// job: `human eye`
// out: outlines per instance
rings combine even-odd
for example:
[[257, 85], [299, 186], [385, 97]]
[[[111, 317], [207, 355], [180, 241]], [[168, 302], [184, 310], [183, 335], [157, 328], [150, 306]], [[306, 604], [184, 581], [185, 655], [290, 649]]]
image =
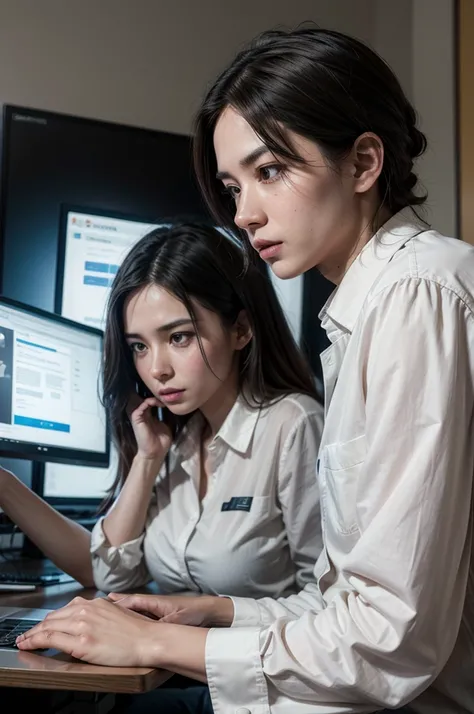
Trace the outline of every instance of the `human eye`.
[[129, 347], [133, 354], [143, 354], [146, 350], [147, 349], [145, 344], [141, 342], [132, 342], [134, 343], [129, 343]]
[[172, 344], [178, 347], [187, 347], [191, 342], [193, 338], [195, 333], [191, 332], [176, 332], [171, 335], [170, 340]]
[[259, 180], [265, 183], [270, 183], [279, 179], [283, 173], [284, 167], [279, 164], [272, 164], [260, 167], [257, 169]]
[[241, 191], [240, 187], [235, 185], [224, 185], [223, 190], [224, 193], [228, 195], [235, 201], [236, 201]]

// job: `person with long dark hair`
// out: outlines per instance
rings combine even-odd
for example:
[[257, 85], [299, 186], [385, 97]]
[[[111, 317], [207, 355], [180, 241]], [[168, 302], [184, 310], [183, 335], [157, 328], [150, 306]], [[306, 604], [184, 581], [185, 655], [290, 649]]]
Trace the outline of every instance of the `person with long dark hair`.
[[[87, 660], [107, 664], [144, 664], [160, 666], [208, 682], [212, 700], [193, 710], [218, 714], [352, 714], [400, 708], [420, 714], [466, 714], [474, 712], [474, 498], [474, 248], [437, 232], [422, 217], [424, 199], [413, 164], [427, 146], [413, 110], [393, 72], [377, 54], [360, 41], [335, 31], [302, 28], [264, 33], [236, 57], [212, 85], [198, 113], [195, 134], [195, 165], [202, 192], [217, 219], [228, 227], [235, 222], [249, 251], [257, 252], [279, 278], [290, 278], [316, 266], [336, 287], [320, 315], [331, 344], [322, 355], [326, 417], [318, 461], [324, 548], [315, 567], [316, 586], [284, 599], [218, 598], [196, 599], [132, 596], [115, 602], [79, 603], [52, 615], [18, 642], [23, 650], [54, 643]], [[151, 623], [135, 619], [135, 608], [166, 621]], [[107, 644], [106, 632], [121, 627], [121, 637]], [[77, 637], [78, 621], [89, 636], [85, 642]]]
[[309, 366], [296, 345], [267, 271], [250, 263], [246, 268], [243, 250], [214, 227], [192, 223], [157, 228], [133, 246], [118, 270], [108, 299], [103, 362], [103, 399], [109, 413], [119, 460], [117, 477], [92, 534], [54, 511], [8, 472], [0, 470], [0, 505], [55, 562], [87, 585], [93, 585], [105, 592], [135, 589], [153, 580], [162, 593], [188, 592], [239, 595], [253, 597], [290, 595], [313, 580], [313, 565], [322, 547], [317, 479], [313, 470], [322, 432], [323, 410]]

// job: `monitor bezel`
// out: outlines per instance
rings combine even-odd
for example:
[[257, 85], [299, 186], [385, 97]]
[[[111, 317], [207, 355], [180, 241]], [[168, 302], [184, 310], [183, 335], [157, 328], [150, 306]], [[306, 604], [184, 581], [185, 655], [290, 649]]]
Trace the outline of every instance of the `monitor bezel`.
[[[50, 462], [81, 466], [108, 467], [110, 458], [110, 426], [108, 413], [105, 409], [106, 431], [106, 447], [104, 452], [88, 451], [66, 447], [51, 446], [50, 444], [43, 444], [28, 442], [12, 443], [14, 440], [3, 441], [3, 437], [0, 437], [0, 455], [4, 457], [21, 459], [44, 463]], [[99, 329], [82, 324], [63, 317], [55, 313], [49, 312], [0, 295], [0, 306], [10, 307], [26, 314], [41, 318], [56, 324], [75, 329], [100, 338], [101, 352], [103, 348], [103, 332]]]

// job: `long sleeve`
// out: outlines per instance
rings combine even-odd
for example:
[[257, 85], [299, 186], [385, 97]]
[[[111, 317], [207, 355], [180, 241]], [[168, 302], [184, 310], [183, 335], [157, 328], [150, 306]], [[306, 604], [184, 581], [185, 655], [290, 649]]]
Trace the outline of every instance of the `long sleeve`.
[[322, 407], [318, 412], [302, 415], [294, 425], [286, 440], [281, 454], [278, 478], [278, 495], [290, 551], [296, 570], [296, 583], [302, 589], [307, 582], [314, 581], [314, 565], [323, 547], [320, 514], [320, 497], [316, 469], [323, 425], [323, 412]]
[[137, 539], [115, 546], [109, 544], [103, 529], [103, 519], [100, 519], [93, 528], [91, 539], [91, 555], [94, 581], [97, 588], [104, 592], [118, 592], [140, 587], [148, 583], [151, 579], [144, 560], [143, 545], [145, 532]]
[[365, 421], [351, 446], [360, 456], [345, 474], [344, 450], [333, 444], [321, 450], [321, 474], [332, 511], [327, 554], [337, 574], [325, 594], [326, 607], [316, 614], [309, 611], [297, 620], [278, 619], [268, 628], [240, 628], [210, 631], [206, 653], [208, 673], [215, 714], [228, 714], [241, 705], [255, 714], [369, 712], [402, 705], [416, 698], [436, 679], [448, 661], [457, 640], [465, 599], [471, 557], [474, 456], [473, 422], [474, 316], [460, 295], [432, 280], [405, 278], [376, 294], [366, 308], [356, 337], [360, 355], [356, 385], [365, 397]]

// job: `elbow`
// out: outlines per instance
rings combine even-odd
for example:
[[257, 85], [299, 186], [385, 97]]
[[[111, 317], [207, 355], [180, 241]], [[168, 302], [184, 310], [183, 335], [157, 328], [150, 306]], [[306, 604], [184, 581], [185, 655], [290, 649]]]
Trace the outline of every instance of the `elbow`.
[[393, 665], [390, 666], [391, 674], [386, 678], [381, 676], [380, 681], [381, 685], [377, 697], [377, 704], [380, 704], [381, 708], [398, 709], [408, 705], [430, 687], [437, 678], [445, 665], [446, 658], [440, 657], [440, 653], [433, 652], [422, 654], [417, 646], [412, 652], [405, 650], [396, 667], [398, 674], [395, 674]]
[[77, 580], [82, 587], [86, 589], [98, 589], [93, 579], [89, 578], [77, 578]]
[[138, 577], [136, 573], [131, 574], [127, 577], [116, 575], [112, 573], [94, 572], [93, 579], [93, 587], [100, 591], [105, 593], [116, 592], [124, 592], [140, 587], [145, 584], [148, 580]]

